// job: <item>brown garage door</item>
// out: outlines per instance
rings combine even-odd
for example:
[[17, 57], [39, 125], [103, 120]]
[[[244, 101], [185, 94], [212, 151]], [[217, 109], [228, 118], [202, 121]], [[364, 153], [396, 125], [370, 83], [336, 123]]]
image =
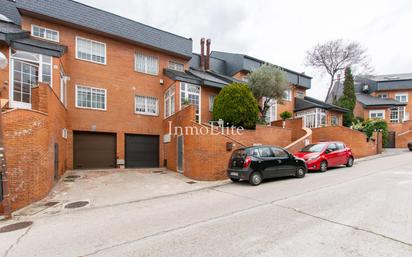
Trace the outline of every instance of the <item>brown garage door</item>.
[[125, 139], [125, 157], [126, 167], [131, 168], [140, 168], [155, 167], [159, 167], [159, 136], [139, 135], [126, 134]]
[[108, 133], [86, 132], [74, 132], [74, 147], [73, 145], [74, 167], [76, 169], [84, 169], [107, 168], [115, 168], [116, 158], [116, 134]]

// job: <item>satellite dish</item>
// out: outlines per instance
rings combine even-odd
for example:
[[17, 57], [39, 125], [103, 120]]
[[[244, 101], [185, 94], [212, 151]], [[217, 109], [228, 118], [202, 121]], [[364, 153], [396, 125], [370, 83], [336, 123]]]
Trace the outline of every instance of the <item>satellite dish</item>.
[[1, 52], [0, 53], [0, 69], [5, 69], [7, 67], [8, 63], [7, 57]]

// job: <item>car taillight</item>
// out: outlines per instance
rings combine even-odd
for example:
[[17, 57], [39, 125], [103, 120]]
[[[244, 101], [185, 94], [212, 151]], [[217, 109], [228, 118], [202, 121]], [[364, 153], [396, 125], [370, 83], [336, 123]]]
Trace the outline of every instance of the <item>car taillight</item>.
[[243, 166], [245, 168], [249, 167], [250, 163], [252, 162], [251, 158], [248, 156], [247, 156], [244, 161]]

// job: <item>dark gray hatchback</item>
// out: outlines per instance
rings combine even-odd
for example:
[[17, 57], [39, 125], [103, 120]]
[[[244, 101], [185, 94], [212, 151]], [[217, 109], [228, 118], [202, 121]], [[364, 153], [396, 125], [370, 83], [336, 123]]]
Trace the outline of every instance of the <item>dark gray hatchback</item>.
[[264, 179], [280, 177], [294, 176], [298, 178], [303, 178], [308, 170], [304, 160], [295, 157], [283, 148], [275, 146], [254, 146], [252, 147], [242, 148], [234, 151], [229, 162], [229, 166], [227, 170], [227, 174], [230, 179], [235, 182], [242, 180], [248, 180], [251, 185], [259, 185]]

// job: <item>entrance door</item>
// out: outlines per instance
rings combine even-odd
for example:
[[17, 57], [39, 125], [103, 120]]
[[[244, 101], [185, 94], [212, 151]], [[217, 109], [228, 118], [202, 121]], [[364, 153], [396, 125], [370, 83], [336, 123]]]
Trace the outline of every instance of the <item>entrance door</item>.
[[178, 152], [177, 161], [177, 168], [178, 172], [183, 173], [183, 140], [183, 136], [178, 136], [177, 139], [177, 154]]
[[143, 135], [125, 134], [125, 163], [127, 168], [142, 168], [159, 167], [159, 136], [147, 135]]
[[385, 145], [385, 148], [395, 148], [396, 146], [396, 132], [392, 131], [388, 132], [388, 137], [387, 141]]
[[74, 134], [74, 143], [73, 147], [74, 165], [74, 169], [85, 169], [108, 168], [115, 168], [116, 162], [116, 134], [108, 133], [86, 132], [80, 132], [76, 131]]

